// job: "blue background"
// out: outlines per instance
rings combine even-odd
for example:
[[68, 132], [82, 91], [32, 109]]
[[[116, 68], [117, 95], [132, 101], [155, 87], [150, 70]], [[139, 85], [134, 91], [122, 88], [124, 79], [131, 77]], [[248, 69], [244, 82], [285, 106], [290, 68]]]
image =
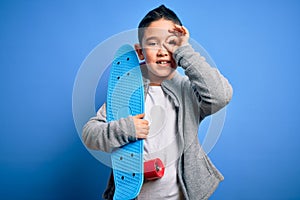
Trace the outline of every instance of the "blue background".
[[185, 26], [189, 28], [192, 38], [199, 42], [209, 53], [223, 74], [228, 77], [234, 88], [234, 96], [227, 110], [226, 122], [220, 139], [209, 155], [225, 177], [211, 199], [300, 199], [299, 181], [300, 177], [299, 113], [300, 91], [299, 75], [300, 41], [300, 3], [296, 0], [264, 0], [240, 1], [236, 0], [218, 1], [154, 1], [102, 1], [98, 0], [76, 1], [0, 0], [0, 78], [1, 110], [0, 171], [0, 199], [100, 199], [110, 170], [89, 154], [79, 138], [73, 121], [72, 110], [72, 91], [77, 72], [82, 62], [92, 49], [107, 38], [122, 31], [135, 28], [143, 16], [152, 8], [164, 3], [178, 14]]

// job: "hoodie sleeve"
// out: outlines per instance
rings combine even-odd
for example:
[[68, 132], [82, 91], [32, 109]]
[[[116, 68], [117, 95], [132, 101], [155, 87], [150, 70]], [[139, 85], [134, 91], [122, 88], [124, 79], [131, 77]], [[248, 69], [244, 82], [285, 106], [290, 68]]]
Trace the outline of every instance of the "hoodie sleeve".
[[91, 118], [85, 125], [83, 129], [82, 137], [83, 141], [88, 148], [95, 150], [100, 150], [106, 152], [111, 152], [115, 148], [122, 146], [132, 141], [136, 141], [135, 133], [135, 129], [132, 117], [122, 118], [118, 120], [109, 122], [106, 121], [106, 107], [104, 103], [103, 105], [98, 111], [96, 116]]
[[194, 50], [190, 44], [183, 46], [178, 48], [174, 53], [174, 58], [178, 66], [181, 66], [184, 70], [190, 81], [194, 92], [198, 100], [201, 116], [203, 118], [208, 115], [212, 114], [216, 112], [227, 105], [231, 99], [233, 91], [231, 86], [227, 79], [220, 73], [218, 69], [211, 67], [206, 61], [204, 57]]

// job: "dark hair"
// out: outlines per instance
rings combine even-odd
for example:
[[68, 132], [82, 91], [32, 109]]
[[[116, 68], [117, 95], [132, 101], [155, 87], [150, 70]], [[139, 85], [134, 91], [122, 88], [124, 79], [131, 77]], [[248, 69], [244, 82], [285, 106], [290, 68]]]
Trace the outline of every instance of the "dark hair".
[[169, 20], [181, 26], [182, 26], [182, 24], [180, 20], [174, 12], [168, 8], [163, 5], [160, 6], [148, 12], [144, 18], [143, 18], [139, 24], [138, 28], [138, 37], [140, 44], [142, 41], [142, 40], [144, 33], [144, 29], [148, 27], [153, 21], [158, 21], [156, 20], [164, 19]]

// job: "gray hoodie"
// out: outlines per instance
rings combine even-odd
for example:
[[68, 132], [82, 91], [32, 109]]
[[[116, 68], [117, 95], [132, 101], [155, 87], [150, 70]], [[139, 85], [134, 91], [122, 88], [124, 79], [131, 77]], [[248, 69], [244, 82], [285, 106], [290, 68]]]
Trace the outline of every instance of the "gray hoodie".
[[[175, 76], [170, 80], [164, 80], [161, 85], [164, 92], [171, 97], [175, 105], [177, 114], [178, 143], [180, 144], [178, 159], [178, 176], [185, 199], [192, 200], [208, 199], [210, 195], [214, 192], [220, 181], [224, 179], [221, 174], [212, 163], [200, 146], [197, 134], [199, 125], [205, 117], [214, 113], [227, 105], [231, 99], [232, 95], [232, 88], [226, 78], [224, 78], [216, 68], [212, 68], [199, 53], [195, 52], [191, 45], [186, 45], [177, 49], [173, 55], [177, 65], [182, 67], [185, 71], [186, 76], [182, 76], [176, 72]], [[135, 133], [135, 129], [132, 117], [123, 118], [119, 120], [106, 123], [106, 109], [104, 104], [98, 111], [96, 116], [90, 119], [84, 127], [82, 138], [87, 147], [91, 149], [109, 152], [113, 149], [134, 141], [136, 141]], [[103, 196], [106, 199], [112, 199], [114, 191], [114, 186], [113, 179], [111, 176], [106, 190]], [[148, 90], [149, 82], [147, 78], [147, 70], [145, 66], [141, 66], [146, 91]]]

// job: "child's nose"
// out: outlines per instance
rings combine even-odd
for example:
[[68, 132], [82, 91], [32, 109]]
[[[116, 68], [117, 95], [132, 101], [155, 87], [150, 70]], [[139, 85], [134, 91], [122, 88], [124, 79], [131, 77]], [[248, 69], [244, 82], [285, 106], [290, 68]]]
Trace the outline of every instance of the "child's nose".
[[158, 50], [157, 55], [160, 56], [168, 56], [168, 52], [166, 48], [163, 46], [161, 46]]

